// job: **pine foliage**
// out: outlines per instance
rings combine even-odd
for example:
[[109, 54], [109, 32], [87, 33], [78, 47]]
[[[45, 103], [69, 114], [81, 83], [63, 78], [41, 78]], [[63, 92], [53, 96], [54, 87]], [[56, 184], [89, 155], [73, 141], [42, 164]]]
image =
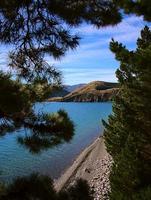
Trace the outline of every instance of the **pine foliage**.
[[130, 51], [123, 45], [113, 40], [110, 44], [111, 51], [115, 54], [116, 58], [120, 63], [120, 67], [116, 72], [120, 85], [120, 91], [114, 102], [113, 113], [109, 118], [108, 124], [104, 122], [105, 126], [105, 141], [108, 152], [112, 155], [114, 162], [110, 178], [111, 184], [111, 193], [110, 199], [119, 200], [139, 199], [142, 194], [138, 194], [142, 191], [148, 197], [144, 197], [144, 199], [151, 199], [151, 193], [149, 188], [151, 188], [151, 136], [150, 132], [151, 128], [151, 107], [150, 103], [151, 99], [151, 62], [150, 64], [151, 56], [151, 32], [147, 26], [141, 31], [141, 37], [137, 41], [137, 47], [135, 51]]

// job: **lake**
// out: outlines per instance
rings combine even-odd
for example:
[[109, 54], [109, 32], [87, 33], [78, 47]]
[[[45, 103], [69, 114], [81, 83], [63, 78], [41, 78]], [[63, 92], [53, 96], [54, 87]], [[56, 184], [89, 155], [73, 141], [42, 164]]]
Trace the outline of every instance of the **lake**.
[[17, 131], [12, 134], [8, 134], [0, 138], [0, 181], [10, 181], [17, 176], [28, 175], [33, 172], [39, 172], [42, 174], [46, 174], [50, 176], [54, 179], [59, 177], [63, 172], [73, 161], [80, 152], [91, 143], [100, 135], [103, 133], [103, 128], [101, 120], [103, 119], [107, 120], [108, 116], [112, 111], [112, 103], [68, 103], [56, 102], [54, 103], [46, 103], [36, 104], [35, 107], [36, 110], [40, 110], [46, 112], [54, 112], [59, 109], [63, 109], [67, 111], [70, 117], [73, 121], [75, 125], [75, 134], [70, 142], [61, 144], [51, 149], [45, 150], [38, 154], [31, 154], [27, 149], [22, 146], [18, 144], [16, 139], [19, 134], [25, 134], [23, 128]]

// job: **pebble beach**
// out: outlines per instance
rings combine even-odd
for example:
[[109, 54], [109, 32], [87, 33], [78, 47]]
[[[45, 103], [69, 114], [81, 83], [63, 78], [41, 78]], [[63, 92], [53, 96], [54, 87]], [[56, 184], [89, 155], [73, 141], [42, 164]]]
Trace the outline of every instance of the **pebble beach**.
[[103, 137], [98, 137], [92, 144], [82, 151], [80, 155], [78, 156], [77, 157], [71, 166], [65, 170], [65, 171], [59, 179], [55, 180], [54, 184], [57, 191], [64, 189], [74, 184], [77, 179], [81, 178], [87, 180], [88, 183], [91, 189], [94, 199], [95, 200], [108, 200], [108, 194], [110, 190], [109, 178], [111, 166], [112, 164], [112, 160], [111, 156], [107, 153], [105, 146]]

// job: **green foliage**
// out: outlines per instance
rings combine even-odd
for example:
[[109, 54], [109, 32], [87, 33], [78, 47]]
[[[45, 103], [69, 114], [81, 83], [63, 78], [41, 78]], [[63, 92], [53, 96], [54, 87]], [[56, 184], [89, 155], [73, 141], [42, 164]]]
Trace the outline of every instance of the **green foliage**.
[[6, 117], [13, 116], [11, 115], [16, 115], [17, 113], [21, 113], [28, 112], [31, 105], [30, 100], [30, 96], [29, 91], [25, 89], [25, 88], [21, 83], [17, 81], [11, 80], [10, 75], [5, 74], [2, 72], [0, 72], [0, 86], [1, 84], [0, 91], [0, 115]]
[[118, 1], [114, 0], [115, 4], [116, 4], [122, 9], [126, 12], [125, 13], [129, 14], [133, 13], [139, 16], [143, 15], [144, 19], [144, 20], [151, 21], [151, 4], [149, 0], [122, 0]]
[[142, 190], [138, 193], [134, 195], [133, 194], [132, 200], [147, 200], [151, 199], [151, 187], [147, 187], [149, 188], [146, 188]]
[[28, 134], [23, 135], [18, 137], [18, 142], [28, 148], [32, 153], [38, 153], [44, 150], [59, 144], [63, 142], [67, 142], [70, 141], [74, 133], [74, 127], [73, 123], [70, 119], [65, 111], [60, 110], [56, 113], [52, 114], [38, 113], [36, 114], [32, 109], [32, 105], [38, 101], [43, 101], [50, 91], [51, 91], [50, 86], [47, 85], [44, 80], [38, 80], [38, 79], [31, 84], [23, 84], [18, 80], [13, 80], [10, 74], [6, 74], [2, 72], [0, 74], [0, 82], [1, 86], [0, 91], [0, 136], [4, 135], [9, 132], [12, 132], [17, 129], [24, 128], [28, 129]]
[[88, 186], [87, 181], [80, 179], [76, 181], [75, 185], [71, 186], [66, 190], [64, 190], [58, 193], [58, 200], [91, 200], [93, 199], [91, 193], [89, 185]]
[[6, 193], [6, 188], [4, 184], [0, 183], [0, 200], [2, 200], [2, 199]]
[[115, 99], [113, 107], [113, 114], [109, 118], [108, 123], [104, 122], [105, 128], [105, 134], [104, 134], [106, 146], [108, 151], [113, 156], [114, 162], [110, 178], [111, 184], [111, 190], [110, 199], [117, 200], [129, 200], [139, 198], [143, 195], [141, 191], [148, 191], [146, 192], [147, 197], [143, 197], [149, 199], [150, 189], [146, 190], [146, 188], [150, 188], [151, 184], [151, 145], [151, 136], [150, 132], [151, 128], [151, 107], [150, 103], [151, 99], [151, 62], [150, 64], [151, 56], [151, 32], [147, 26], [141, 31], [141, 38], [138, 39], [136, 51], [129, 51], [121, 44], [112, 40], [110, 47], [115, 54], [117, 60], [120, 61], [120, 67], [116, 72], [120, 87], [120, 93]]
[[53, 184], [50, 178], [49, 177], [36, 174], [32, 174], [32, 175], [28, 177], [24, 177], [16, 179], [13, 183], [6, 186], [6, 194], [1, 198], [4, 200], [44, 200], [55, 200], [56, 198], [56, 194], [54, 189], [53, 188]]
[[37, 115], [33, 114], [24, 122], [24, 126], [28, 129], [30, 129], [30, 133], [28, 135], [27, 133], [23, 136], [19, 136], [18, 139], [19, 144], [21, 144], [25, 146], [30, 152], [35, 153], [39, 153], [43, 150], [54, 147], [55, 146], [64, 142], [69, 142], [72, 138], [74, 134], [74, 125], [72, 121], [64, 110], [59, 110], [57, 113], [47, 114], [42, 113]]
[[60, 191], [61, 192], [56, 192], [53, 186], [53, 182], [52, 181], [49, 177], [37, 174], [32, 174], [29, 176], [15, 179], [13, 183], [6, 185], [2, 191], [3, 191], [0, 195], [0, 200], [92, 200], [92, 197], [90, 193], [90, 189], [86, 181], [80, 179], [78, 180], [77, 181], [75, 185], [69, 187], [68, 189]]

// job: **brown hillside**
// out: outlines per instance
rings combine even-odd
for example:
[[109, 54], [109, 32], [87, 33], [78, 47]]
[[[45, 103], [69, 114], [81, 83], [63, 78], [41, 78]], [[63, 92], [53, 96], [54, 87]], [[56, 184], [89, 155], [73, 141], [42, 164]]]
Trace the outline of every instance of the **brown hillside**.
[[112, 83], [100, 81], [95, 81], [75, 90], [62, 98], [58, 99], [49, 99], [49, 101], [57, 101], [74, 102], [94, 102], [109, 101], [117, 94], [118, 88], [118, 84], [116, 83]]

